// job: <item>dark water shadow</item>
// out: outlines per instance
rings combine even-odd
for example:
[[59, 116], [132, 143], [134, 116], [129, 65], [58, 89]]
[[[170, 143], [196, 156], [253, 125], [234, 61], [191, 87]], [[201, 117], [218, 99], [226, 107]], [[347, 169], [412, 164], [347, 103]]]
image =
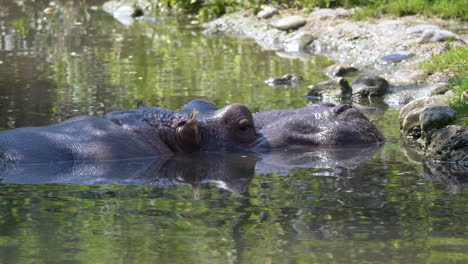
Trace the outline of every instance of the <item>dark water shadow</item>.
[[251, 179], [256, 175], [268, 173], [284, 173], [296, 168], [316, 168], [322, 175], [339, 177], [345, 175], [347, 171], [355, 168], [370, 158], [381, 147], [373, 146], [364, 148], [322, 149], [312, 149], [305, 151], [276, 151], [261, 155], [250, 153], [204, 153], [193, 155], [178, 155], [170, 157], [94, 162], [77, 161], [73, 162], [60, 162], [44, 164], [8, 164], [0, 170], [0, 178], [4, 183], [25, 184], [48, 184], [52, 183], [90, 185], [117, 184], [145, 184], [162, 185], [189, 184], [195, 187], [199, 184], [208, 182], [214, 183], [220, 188], [226, 189], [232, 192], [244, 192]]
[[400, 139], [400, 148], [406, 156], [408, 160], [421, 166], [421, 176], [426, 179], [435, 182], [443, 184], [452, 193], [456, 193], [460, 192], [460, 189], [468, 186], [468, 165], [455, 162], [439, 162], [426, 160], [422, 154], [422, 153], [417, 151], [418, 146], [414, 143], [404, 139]]

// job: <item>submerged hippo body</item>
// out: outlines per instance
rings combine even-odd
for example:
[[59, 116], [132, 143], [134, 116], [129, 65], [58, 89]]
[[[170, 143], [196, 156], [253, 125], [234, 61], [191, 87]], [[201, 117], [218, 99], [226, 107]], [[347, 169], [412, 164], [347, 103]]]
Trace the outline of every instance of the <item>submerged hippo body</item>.
[[325, 103], [312, 105], [294, 110], [280, 110], [251, 114], [248, 108], [240, 104], [231, 104], [221, 109], [217, 109], [214, 104], [205, 100], [193, 100], [179, 110], [170, 110], [153, 107], [144, 107], [134, 110], [126, 110], [110, 112], [103, 118], [85, 116], [72, 118], [64, 122], [49, 126], [21, 128], [0, 132], [0, 162], [41, 163], [77, 160], [100, 161], [152, 157], [177, 153], [232, 151], [241, 151], [264, 152], [273, 149], [289, 148], [334, 147], [377, 144], [383, 141], [383, 137], [364, 115], [350, 106]]

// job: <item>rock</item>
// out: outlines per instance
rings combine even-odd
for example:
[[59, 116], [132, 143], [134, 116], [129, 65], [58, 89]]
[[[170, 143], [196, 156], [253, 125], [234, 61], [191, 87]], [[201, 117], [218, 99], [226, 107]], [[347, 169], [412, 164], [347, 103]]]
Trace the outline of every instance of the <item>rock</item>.
[[389, 87], [389, 83], [384, 79], [380, 77], [376, 76], [367, 76], [365, 77], [359, 77], [352, 83], [353, 95], [356, 95], [360, 97], [369, 97], [380, 96], [384, 95], [387, 91]]
[[284, 43], [283, 44], [284, 50], [288, 52], [298, 52], [303, 51], [306, 46], [312, 42], [315, 38], [316, 37], [311, 34], [306, 32], [299, 32], [299, 33], [290, 38], [285, 39]]
[[453, 109], [449, 107], [439, 106], [435, 106], [424, 109], [421, 113], [419, 117], [420, 121], [420, 127], [421, 131], [424, 135], [432, 129], [436, 129], [441, 128], [451, 123], [456, 117], [457, 112], [453, 110]]
[[[399, 120], [401, 131], [404, 136], [409, 136], [415, 138], [420, 138], [422, 135], [420, 114], [426, 109], [435, 107], [439, 106], [444, 107], [448, 107], [448, 105], [445, 101], [445, 96], [433, 96], [431, 97], [426, 97], [414, 100], [403, 107], [400, 111], [399, 116]], [[426, 124], [425, 127], [430, 127], [430, 125]]]
[[422, 176], [426, 179], [431, 181], [440, 183], [446, 186], [451, 194], [456, 194], [463, 193], [463, 189], [468, 183], [468, 162], [434, 162], [428, 159], [422, 162]]
[[279, 12], [277, 8], [269, 7], [259, 12], [257, 15], [258, 18], [265, 19], [271, 17]]
[[438, 95], [442, 95], [446, 93], [450, 88], [450, 84], [446, 82], [438, 82], [440, 83], [436, 83], [432, 84], [432, 90], [430, 94], [431, 96]]
[[299, 76], [291, 74], [287, 74], [279, 78], [273, 78], [273, 77], [265, 81], [265, 83], [271, 86], [295, 86], [301, 83], [302, 83], [303, 79], [301, 76]]
[[410, 51], [401, 51], [399, 52], [393, 53], [389, 55], [382, 57], [382, 61], [386, 62], [387, 63], [394, 63], [402, 61], [402, 60], [410, 57], [414, 54]]
[[422, 24], [413, 26], [407, 28], [405, 32], [407, 33], [405, 34], [419, 34], [427, 30], [439, 30], [440, 28], [440, 27], [436, 25], [426, 24]]
[[113, 17], [123, 24], [128, 25], [132, 24], [134, 21], [134, 19], [133, 14], [134, 14], [136, 10], [134, 6], [130, 5], [124, 5], [120, 7], [113, 13]]
[[441, 129], [433, 130], [427, 135], [427, 143], [424, 155], [427, 160], [447, 161], [456, 162], [464, 162], [467, 167], [468, 165], [468, 127], [457, 125], [450, 125], [446, 127]]
[[341, 98], [352, 97], [352, 89], [347, 81], [343, 78], [338, 78], [331, 80], [327, 81], [314, 85], [312, 89], [308, 92], [307, 97], [312, 98], [322, 97], [326, 96], [327, 97]]
[[459, 36], [451, 32], [446, 30], [436, 29], [428, 29], [423, 32], [418, 41], [420, 43], [436, 42], [440, 42], [445, 41], [451, 39], [455, 39], [459, 40], [460, 38]]
[[103, 10], [111, 15], [121, 23], [125, 25], [129, 25], [135, 22], [134, 18], [143, 16], [145, 12], [151, 13], [153, 5], [150, 1], [140, 0], [113, 0], [107, 2], [103, 4]]
[[388, 33], [392, 31], [399, 30], [404, 27], [407, 23], [405, 21], [399, 20], [387, 20], [383, 21], [378, 24], [377, 25], [378, 29], [383, 32], [388, 34]]
[[301, 16], [288, 16], [275, 21], [271, 23], [272, 26], [278, 29], [283, 30], [294, 30], [299, 28], [305, 25], [306, 23], [306, 19]]
[[465, 103], [467, 103], [468, 101], [468, 91], [464, 91], [460, 96], [460, 100]]
[[325, 75], [326, 75], [332, 78], [339, 77], [341, 77], [355, 73], [359, 70], [349, 65], [337, 64], [335, 64], [328, 67], [323, 71]]
[[421, 82], [427, 77], [426, 73], [420, 70], [416, 70], [410, 69], [411, 70], [405, 69], [400, 69], [402, 70], [398, 70], [392, 74], [390, 78], [393, 84], [394, 83], [414, 83]]
[[433, 84], [416, 84], [397, 86], [392, 86], [389, 94], [384, 99], [386, 103], [395, 108], [399, 109], [410, 102], [417, 99], [421, 98], [435, 95], [444, 93], [435, 93], [433, 92], [439, 89], [444, 89], [444, 87], [448, 89], [451, 86], [447, 83], [435, 83]]
[[324, 9], [320, 9], [313, 12], [309, 15], [309, 19], [331, 19], [344, 18], [352, 16], [354, 12], [351, 10], [340, 8], [335, 9], [323, 8]]

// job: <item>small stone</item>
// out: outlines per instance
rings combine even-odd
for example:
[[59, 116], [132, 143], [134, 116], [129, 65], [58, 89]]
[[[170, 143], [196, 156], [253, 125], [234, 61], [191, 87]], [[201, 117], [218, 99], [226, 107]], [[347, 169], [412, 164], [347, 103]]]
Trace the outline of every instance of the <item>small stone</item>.
[[45, 8], [43, 12], [48, 15], [53, 14], [55, 10], [53, 7], [48, 7], [46, 8]]
[[325, 96], [339, 98], [346, 98], [352, 96], [352, 89], [348, 82], [343, 78], [337, 78], [332, 80], [322, 82], [314, 85], [312, 89], [308, 92], [307, 97], [312, 98], [323, 97]]
[[337, 64], [335, 64], [328, 67], [323, 71], [325, 75], [326, 75], [332, 78], [337, 77], [341, 77], [355, 73], [359, 70], [349, 65]]
[[265, 19], [271, 17], [279, 12], [277, 8], [269, 7], [259, 12], [257, 15], [258, 18]]
[[301, 16], [288, 16], [275, 21], [271, 23], [272, 26], [278, 29], [283, 30], [294, 30], [299, 28], [305, 25], [306, 23], [306, 19]]
[[414, 54], [410, 51], [402, 51], [394, 53], [393, 53], [389, 55], [382, 57], [382, 61], [386, 62], [387, 63], [396, 63], [401, 61], [412, 56]]
[[389, 87], [389, 83], [383, 78], [376, 76], [368, 76], [364, 77], [360, 77], [355, 80], [352, 84], [353, 91], [353, 95], [357, 95], [359, 97], [371, 97], [380, 96], [384, 95], [387, 91]]

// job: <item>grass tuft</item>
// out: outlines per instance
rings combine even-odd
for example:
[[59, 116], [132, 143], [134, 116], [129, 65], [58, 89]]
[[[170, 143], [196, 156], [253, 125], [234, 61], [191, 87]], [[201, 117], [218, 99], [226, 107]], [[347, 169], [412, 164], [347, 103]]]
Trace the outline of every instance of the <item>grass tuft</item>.
[[446, 72], [451, 72], [455, 74], [454, 78], [452, 78], [452, 90], [455, 95], [453, 100], [449, 103], [452, 108], [458, 112], [458, 118], [463, 119], [462, 124], [466, 126], [468, 123], [466, 119], [468, 116], [468, 98], [463, 98], [461, 95], [468, 91], [468, 65], [467, 61], [468, 55], [468, 47], [464, 47], [460, 48], [455, 48], [444, 53], [433, 56], [431, 60], [421, 63], [421, 69], [431, 72], [437, 71]]

